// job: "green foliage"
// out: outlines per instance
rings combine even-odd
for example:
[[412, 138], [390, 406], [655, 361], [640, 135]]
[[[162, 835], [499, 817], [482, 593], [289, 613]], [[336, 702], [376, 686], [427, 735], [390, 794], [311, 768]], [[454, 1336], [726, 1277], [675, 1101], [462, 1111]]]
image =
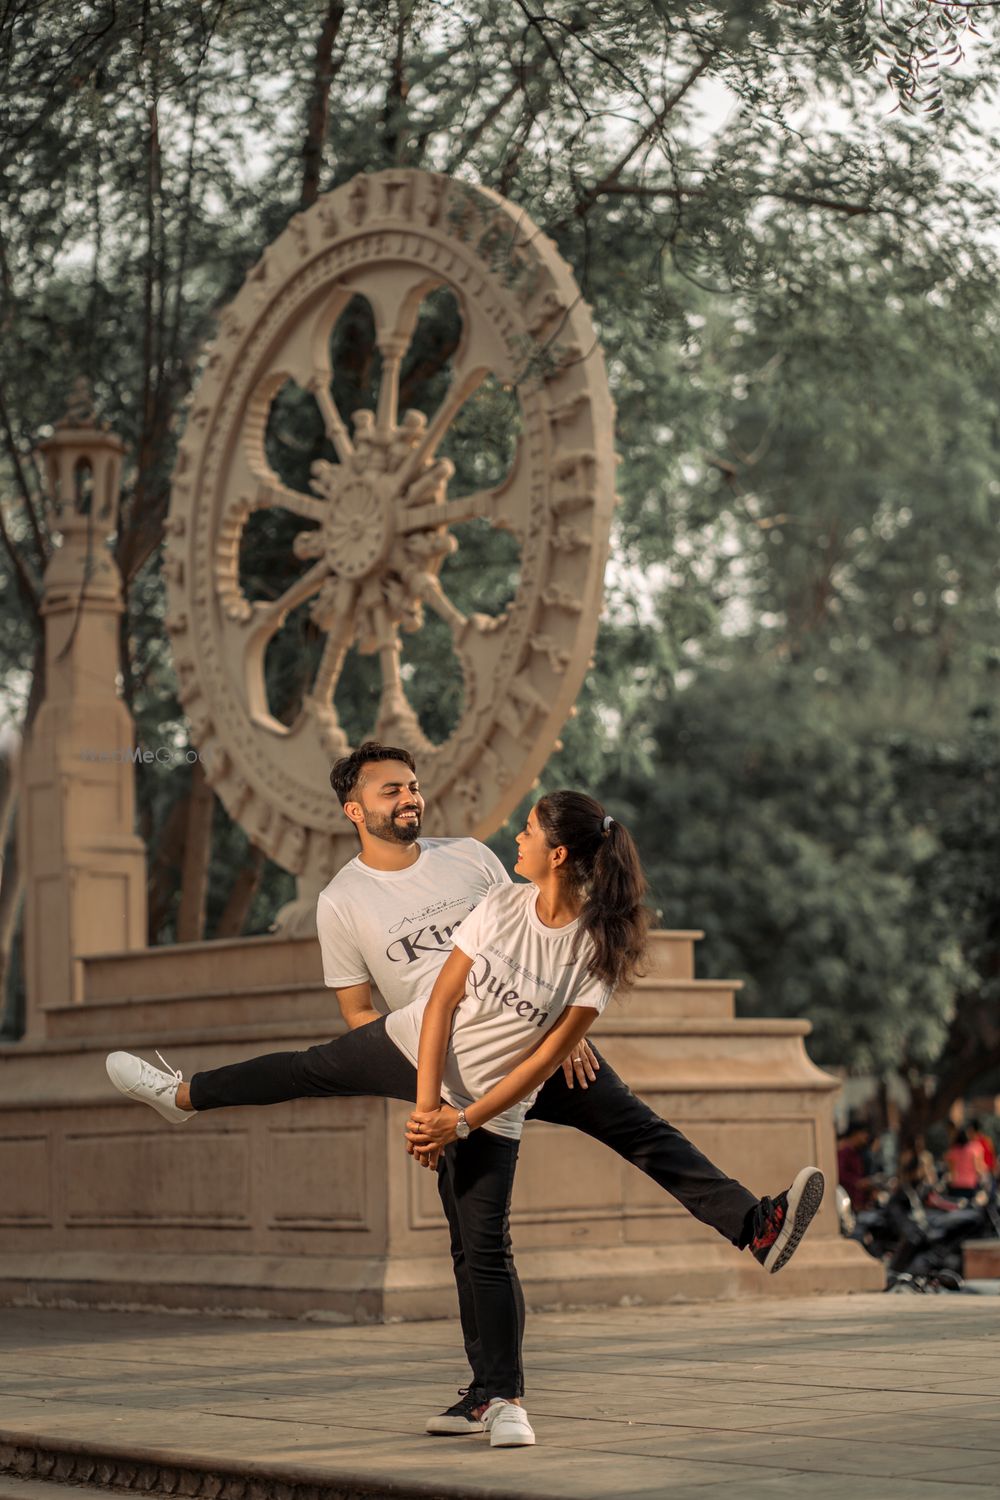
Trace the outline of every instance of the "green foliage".
[[705, 970], [736, 975], [746, 982], [740, 1008], [750, 1014], [808, 1016], [815, 1028], [813, 1056], [882, 1074], [906, 1056], [928, 1060], [943, 1040], [955, 982], [966, 973], [939, 894], [929, 901], [919, 888], [928, 839], [904, 817], [889, 750], [877, 740], [844, 737], [835, 700], [819, 695], [812, 680], [800, 672], [748, 663], [728, 671], [705, 671], [684, 691], [667, 697], [645, 723], [655, 774], [618, 782], [617, 794], [628, 802], [665, 926], [705, 928]]

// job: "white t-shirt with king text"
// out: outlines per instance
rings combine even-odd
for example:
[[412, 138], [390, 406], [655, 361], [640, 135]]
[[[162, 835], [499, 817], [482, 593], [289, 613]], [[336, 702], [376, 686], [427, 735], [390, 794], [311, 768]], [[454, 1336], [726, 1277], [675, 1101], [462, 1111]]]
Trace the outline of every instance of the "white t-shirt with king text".
[[471, 838], [418, 839], [420, 853], [415, 863], [401, 871], [376, 871], [356, 857], [335, 875], [317, 898], [317, 923], [326, 985], [341, 989], [373, 980], [385, 1004], [373, 997], [376, 1009], [393, 1011], [430, 994], [435, 979], [452, 948], [452, 931], [494, 886], [510, 884], [509, 876], [498, 858], [486, 846]]
[[[473, 960], [464, 995], [456, 1010], [442, 1083], [442, 1096], [456, 1108], [465, 1108], [499, 1083], [553, 1025], [568, 1006], [590, 1007], [601, 1013], [612, 995], [609, 986], [586, 973], [593, 946], [585, 939], [574, 954], [580, 920], [555, 929], [545, 926], [536, 915], [536, 886], [507, 884], [495, 885], [454, 933], [453, 944]], [[427, 992], [402, 1009], [393, 1011], [386, 1024], [388, 1035], [413, 1063], [417, 1064], [420, 1028], [431, 986]], [[483, 1129], [515, 1139], [521, 1136], [524, 1118], [538, 1090], [529, 1097], [488, 1122]]]

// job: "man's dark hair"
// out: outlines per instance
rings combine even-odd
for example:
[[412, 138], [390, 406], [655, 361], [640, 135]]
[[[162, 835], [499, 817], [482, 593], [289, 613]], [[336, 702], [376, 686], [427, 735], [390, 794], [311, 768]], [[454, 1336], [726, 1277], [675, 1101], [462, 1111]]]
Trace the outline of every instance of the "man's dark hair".
[[399, 761], [407, 765], [412, 771], [416, 770], [414, 759], [408, 750], [397, 747], [386, 746], [377, 741], [371, 740], [363, 743], [348, 755], [337, 760], [330, 771], [330, 783], [342, 806], [354, 797], [360, 780], [363, 767], [371, 762]]

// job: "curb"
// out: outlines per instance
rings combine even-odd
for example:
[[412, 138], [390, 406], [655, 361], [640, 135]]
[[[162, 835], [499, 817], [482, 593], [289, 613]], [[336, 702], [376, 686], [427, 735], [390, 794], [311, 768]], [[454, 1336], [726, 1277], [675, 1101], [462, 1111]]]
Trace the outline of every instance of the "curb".
[[185, 1500], [532, 1500], [520, 1486], [517, 1491], [464, 1481], [459, 1485], [397, 1480], [358, 1473], [331, 1473], [296, 1464], [266, 1464], [251, 1460], [184, 1457], [144, 1447], [124, 1447], [0, 1430], [0, 1475], [81, 1486], [117, 1493], [181, 1497]]

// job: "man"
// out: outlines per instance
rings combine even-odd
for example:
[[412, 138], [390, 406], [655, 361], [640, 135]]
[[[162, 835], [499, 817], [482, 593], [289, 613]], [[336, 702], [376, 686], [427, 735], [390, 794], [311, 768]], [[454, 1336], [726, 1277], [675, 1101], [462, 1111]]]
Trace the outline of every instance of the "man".
[[[410, 752], [370, 740], [332, 766], [330, 782], [360, 839], [360, 854], [333, 877], [318, 899], [317, 920], [326, 984], [334, 989], [348, 1027], [365, 1026], [386, 1012], [428, 994], [450, 951], [453, 930], [495, 884], [510, 880], [496, 856], [476, 839], [420, 839], [424, 803]], [[593, 1048], [584, 1041], [540, 1090], [527, 1118], [572, 1126], [605, 1143], [667, 1190], [694, 1216], [752, 1255], [771, 1273], [780, 1269], [792, 1254], [822, 1200], [823, 1176], [816, 1168], [804, 1168], [785, 1192], [762, 1200], [719, 1170], [687, 1139], [637, 1098]], [[441, 1435], [482, 1431], [477, 1388], [478, 1339], [461, 1242], [445, 1176], [439, 1173], [439, 1190], [449, 1223], [463, 1334], [473, 1382], [456, 1405], [427, 1423], [427, 1431]]]

